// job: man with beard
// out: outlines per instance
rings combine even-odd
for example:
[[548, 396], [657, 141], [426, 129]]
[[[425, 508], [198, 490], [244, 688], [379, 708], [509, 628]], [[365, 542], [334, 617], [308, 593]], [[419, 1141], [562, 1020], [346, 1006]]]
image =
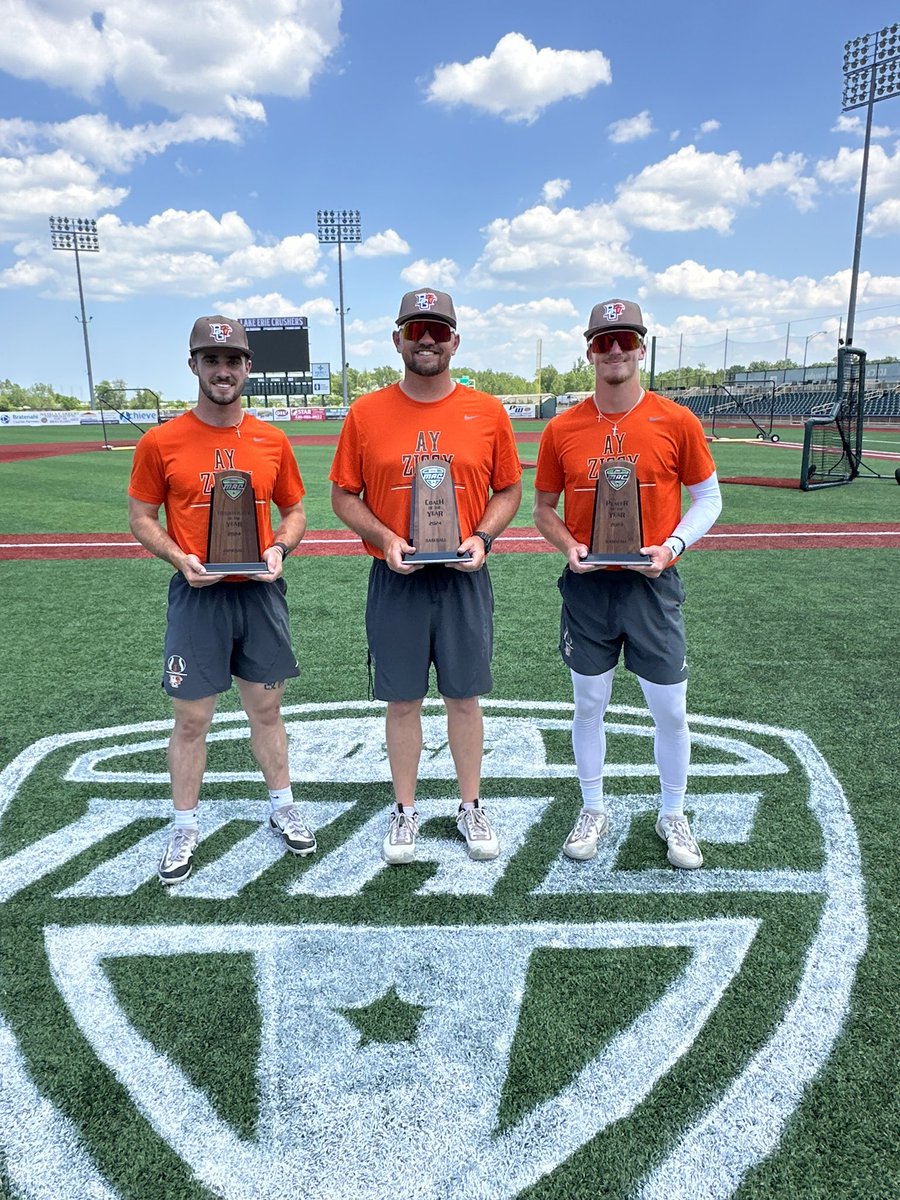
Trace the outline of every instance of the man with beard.
[[[164, 886], [188, 879], [199, 838], [198, 801], [206, 763], [206, 742], [219, 694], [230, 689], [234, 677], [250, 727], [251, 748], [268, 787], [271, 827], [294, 855], [314, 853], [317, 842], [293, 802], [281, 705], [286, 679], [299, 673], [290, 638], [283, 560], [297, 545], [305, 532], [304, 487], [289, 441], [282, 431], [243, 410], [240, 397], [252, 364], [246, 333], [238, 321], [218, 315], [198, 318], [191, 331], [189, 366], [199, 383], [197, 407], [145, 433], [137, 444], [129, 489], [129, 522], [133, 535], [149, 551], [176, 569], [169, 585], [163, 687], [172, 699], [175, 720], [167, 751], [175, 817], [157, 873]], [[210, 503], [216, 471], [250, 472], [264, 572], [250, 576], [211, 574], [203, 564], [207, 551]], [[274, 503], [281, 517], [273, 533], [270, 504]], [[164, 505], [165, 526], [158, 516]]]
[[[447, 715], [447, 736], [461, 794], [456, 826], [472, 858], [485, 861], [499, 855], [498, 841], [480, 801], [483, 723], [479, 697], [492, 687], [493, 595], [485, 561], [494, 539], [512, 521], [521, 500], [521, 468], [509, 417], [498, 399], [453, 382], [449, 367], [460, 342], [452, 297], [427, 288], [404, 294], [392, 339], [405, 364], [401, 381], [355, 400], [343, 426], [331, 473], [333, 511], [361, 537], [371, 558], [366, 614], [370, 670], [374, 662], [374, 696], [387, 702], [386, 743], [395, 800], [381, 851], [391, 865], [414, 861], [418, 820], [415, 801], [422, 737], [421, 711], [432, 663]], [[404, 561], [415, 549], [409, 540], [412, 481], [420, 464], [429, 462], [450, 464], [459, 514], [459, 563], [423, 565]]]

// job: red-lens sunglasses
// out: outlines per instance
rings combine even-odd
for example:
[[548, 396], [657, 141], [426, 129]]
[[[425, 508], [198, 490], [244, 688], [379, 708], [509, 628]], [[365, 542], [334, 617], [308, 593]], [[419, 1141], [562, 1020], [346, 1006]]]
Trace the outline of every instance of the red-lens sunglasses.
[[452, 339], [454, 331], [447, 323], [437, 321], [421, 320], [413, 320], [404, 324], [401, 328], [401, 336], [403, 340], [417, 342], [427, 333], [436, 344], [448, 343]]
[[621, 330], [596, 334], [589, 343], [589, 349], [596, 353], [606, 354], [611, 351], [613, 344], [617, 344], [621, 352], [630, 352], [638, 349], [643, 343], [641, 335], [637, 331], [627, 330]]

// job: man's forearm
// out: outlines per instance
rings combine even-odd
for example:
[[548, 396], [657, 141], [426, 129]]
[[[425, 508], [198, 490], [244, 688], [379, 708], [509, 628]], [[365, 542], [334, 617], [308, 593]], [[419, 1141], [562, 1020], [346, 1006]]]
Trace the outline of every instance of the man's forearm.
[[508, 526], [515, 516], [520, 506], [522, 493], [521, 484], [517, 484], [493, 493], [489, 499], [478, 528], [495, 538]]
[[187, 555], [181, 549], [158, 520], [144, 516], [131, 519], [130, 526], [131, 532], [139, 543], [153, 555], [167, 562], [177, 570], [182, 570]]

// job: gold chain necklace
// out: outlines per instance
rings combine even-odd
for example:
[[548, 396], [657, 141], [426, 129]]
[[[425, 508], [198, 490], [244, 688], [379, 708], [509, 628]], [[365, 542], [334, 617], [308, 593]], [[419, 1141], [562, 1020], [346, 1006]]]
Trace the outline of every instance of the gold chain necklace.
[[619, 415], [613, 420], [601, 411], [595, 394], [594, 400], [598, 415], [598, 421], [602, 419], [610, 423], [613, 427], [612, 433], [614, 438], [618, 436], [618, 428], [619, 422], [624, 420], [640, 403], [645, 395], [645, 391], [642, 387], [638, 398], [632, 406], [625, 412]]

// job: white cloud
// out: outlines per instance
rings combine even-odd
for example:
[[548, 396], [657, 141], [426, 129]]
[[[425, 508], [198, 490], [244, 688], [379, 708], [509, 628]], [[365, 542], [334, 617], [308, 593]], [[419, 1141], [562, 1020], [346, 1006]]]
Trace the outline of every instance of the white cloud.
[[112, 248], [118, 251], [149, 256], [160, 251], [177, 251], [202, 247], [206, 250], [232, 252], [250, 245], [253, 239], [252, 231], [240, 215], [234, 211], [223, 213], [219, 219], [206, 210], [187, 211], [168, 209], [160, 214], [153, 215], [145, 225], [126, 224], [116, 214], [108, 214], [98, 219], [98, 230], [104, 249]]
[[751, 168], [744, 167], [736, 150], [724, 155], [700, 152], [692, 145], [684, 147], [660, 162], [652, 164], [619, 186], [614, 211], [626, 223], [660, 232], [669, 232], [711, 228], [721, 233], [729, 232], [738, 209], [754, 204], [767, 193], [781, 191], [789, 195], [799, 210], [809, 209], [816, 186], [815, 180], [802, 175], [805, 160], [801, 154], [775, 155], [771, 161]]
[[[880, 145], [871, 145], [867, 175], [867, 195], [874, 199], [882, 198], [889, 199], [900, 193], [900, 143], [892, 154]], [[858, 190], [861, 176], [863, 153], [862, 148], [851, 150], [842, 146], [833, 160], [820, 160], [816, 165], [817, 175], [823, 182], [853, 191]]]
[[552, 205], [558, 202], [566, 193], [570, 187], [570, 180], [559, 178], [545, 182], [542, 189], [542, 199], [545, 204]]
[[597, 85], [611, 83], [611, 71], [608, 59], [598, 50], [586, 51], [539, 49], [520, 33], [512, 32], [501, 38], [489, 56], [479, 56], [466, 63], [454, 63], [438, 66], [427, 89], [427, 99], [450, 107], [466, 104], [511, 122], [533, 122], [548, 105], [566, 98], [583, 96]]
[[538, 284], [543, 287], [591, 285], [605, 286], [618, 278], [643, 274], [643, 266], [626, 248], [627, 230], [610, 206], [595, 204], [580, 210], [568, 207], [556, 211], [545, 205], [538, 205], [510, 219], [498, 217], [482, 231], [486, 236], [485, 248], [472, 273], [472, 283], [478, 285], [503, 285], [521, 288]]
[[320, 248], [317, 237], [311, 233], [300, 235], [291, 235], [271, 246], [251, 245], [245, 246], [229, 255], [223, 261], [222, 266], [226, 272], [237, 277], [251, 279], [262, 279], [284, 274], [295, 274], [303, 276], [309, 284], [309, 277], [316, 269], [320, 255]]
[[[737, 272], [727, 269], [708, 267], [689, 259], [648, 276], [640, 290], [641, 297], [670, 297], [702, 303], [709, 302], [716, 305], [716, 319], [698, 318], [721, 327], [731, 319], [757, 315], [766, 320], [776, 314], [792, 321], [822, 313], [843, 312], [848, 302], [851, 272], [847, 269], [816, 279], [807, 275], [784, 279], [754, 271]], [[881, 303], [894, 304], [900, 291], [900, 276], [877, 276], [867, 272], [860, 272], [858, 297], [873, 306]]]
[[609, 131], [609, 140], [616, 144], [624, 144], [644, 139], [654, 132], [654, 128], [649, 110], [644, 110], [633, 117], [620, 119], [607, 127]]
[[412, 287], [427, 286], [435, 287], [441, 290], [449, 290], [455, 286], [458, 274], [458, 267], [454, 260], [447, 258], [436, 260], [418, 259], [401, 271], [400, 277]]
[[407, 254], [411, 251], [408, 244], [392, 227], [365, 239], [357, 246], [353, 246], [350, 253], [366, 258], [372, 258], [403, 254]]
[[[282, 276], [299, 276], [308, 287], [318, 286], [325, 281], [319, 266], [321, 250], [314, 234], [293, 235], [271, 244], [260, 244], [242, 217], [232, 211], [217, 217], [205, 210], [185, 211], [171, 209], [153, 216], [144, 225], [128, 225], [113, 213], [100, 217], [97, 223], [101, 252], [90, 257], [90, 294], [97, 300], [123, 300], [133, 296], [155, 295], [204, 296], [250, 286], [254, 281]], [[72, 273], [44, 240], [35, 238], [16, 245], [16, 252], [45, 270], [28, 275], [7, 271], [0, 279], [3, 286], [48, 286], [47, 296], [70, 296], [74, 283]]]
[[329, 298], [320, 297], [298, 303], [277, 292], [263, 293], [228, 299], [218, 299], [211, 306], [215, 311], [240, 317], [281, 316], [306, 316], [311, 324], [314, 320], [318, 324], [334, 324], [337, 320], [333, 303]]
[[896, 235], [900, 234], [900, 200], [893, 198], [884, 201], [867, 214], [865, 229], [866, 233], [872, 236], [877, 237]]
[[173, 112], [220, 114], [224, 105], [231, 115], [259, 119], [262, 109], [254, 95], [303, 97], [339, 42], [340, 0], [274, 0], [259, 6], [230, 0], [194, 0], [188, 15], [181, 0], [68, 0], [64, 3], [37, 3], [33, 0], [5, 0], [3, 37], [0, 41], [0, 68], [16, 77], [67, 89], [90, 100], [105, 86], [112, 85], [132, 104], [155, 103]]
[[708, 119], [700, 124], [697, 131], [700, 136], [717, 130], [721, 127], [721, 123], [715, 119]]
[[217, 116], [205, 117], [185, 116], [174, 121], [125, 127], [111, 122], [103, 113], [81, 115], [68, 121], [54, 124], [29, 122], [18, 119], [0, 120], [0, 150], [6, 150], [21, 157], [43, 153], [53, 147], [60, 148], [77, 160], [101, 169], [124, 172], [148, 156], [162, 154], [172, 145], [213, 140], [236, 144], [240, 139], [236, 122], [232, 118]]
[[[861, 138], [865, 137], [865, 123], [859, 115], [841, 114], [830, 131], [838, 134], [848, 133]], [[892, 135], [892, 129], [888, 126], [877, 126], [873, 124], [871, 131], [871, 138], [876, 139], [886, 138]]]
[[34, 227], [36, 217], [45, 218], [51, 214], [73, 212], [89, 217], [104, 209], [118, 206], [128, 194], [128, 189], [111, 187], [103, 183], [97, 171], [65, 151], [58, 150], [48, 154], [0, 158], [0, 239], [8, 240], [21, 235], [23, 230]]

